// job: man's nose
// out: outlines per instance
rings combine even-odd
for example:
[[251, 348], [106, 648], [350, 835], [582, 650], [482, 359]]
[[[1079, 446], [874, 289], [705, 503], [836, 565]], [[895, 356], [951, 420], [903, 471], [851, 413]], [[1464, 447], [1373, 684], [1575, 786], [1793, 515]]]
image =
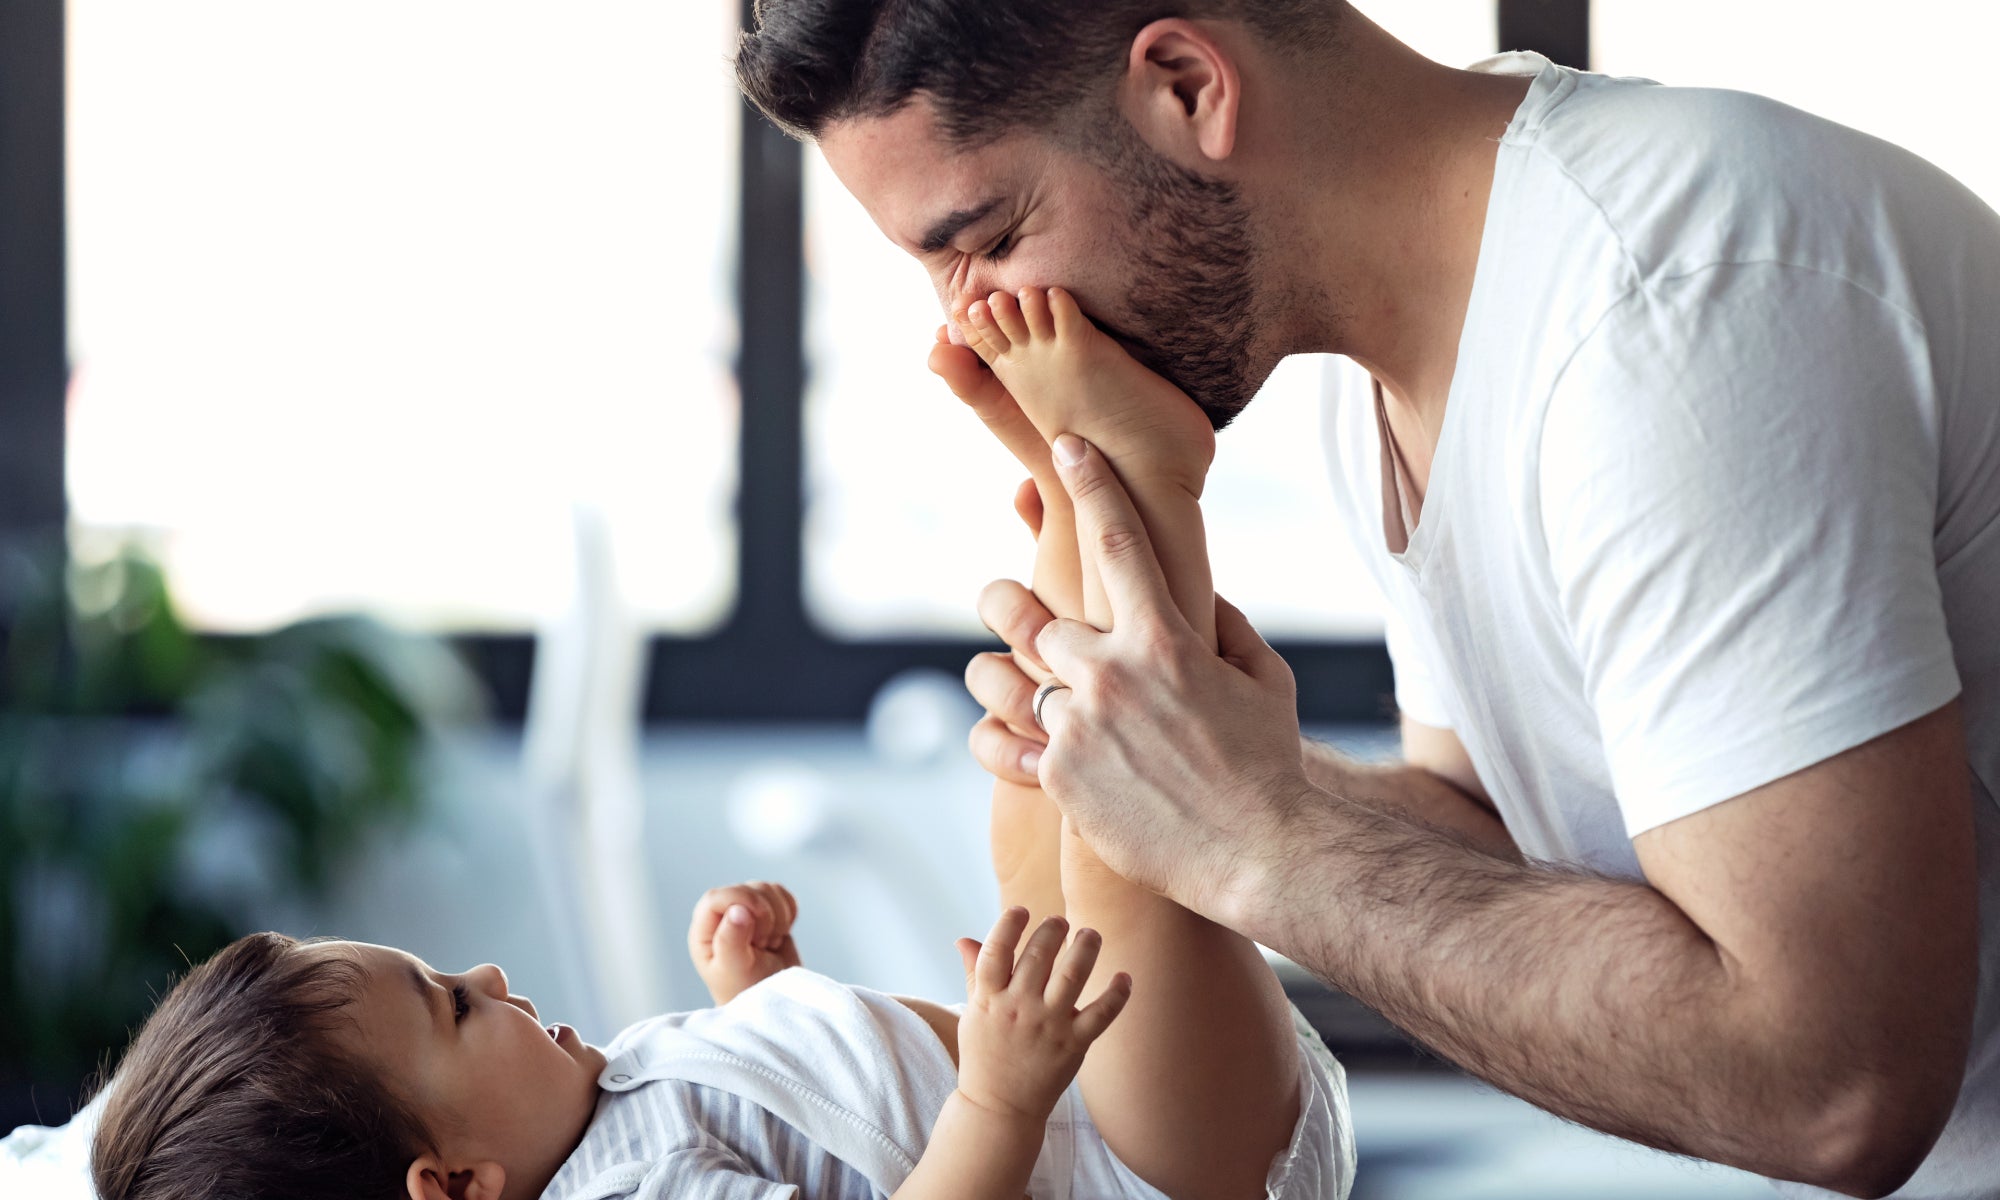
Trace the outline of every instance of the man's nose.
[[509, 983], [504, 971], [495, 964], [487, 963], [476, 967], [466, 973], [467, 978], [477, 987], [488, 994], [500, 998], [505, 998], [510, 994]]

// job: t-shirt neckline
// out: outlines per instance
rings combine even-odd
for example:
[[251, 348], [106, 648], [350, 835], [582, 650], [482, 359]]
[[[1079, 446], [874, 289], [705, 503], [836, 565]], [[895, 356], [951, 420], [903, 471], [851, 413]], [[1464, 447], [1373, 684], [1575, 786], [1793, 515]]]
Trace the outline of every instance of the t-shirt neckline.
[[[1374, 417], [1382, 459], [1382, 519], [1386, 550], [1392, 559], [1418, 577], [1449, 513], [1450, 448], [1456, 444], [1466, 397], [1461, 387], [1462, 374], [1455, 372], [1447, 394], [1446, 409], [1431, 463], [1429, 482], [1413, 528], [1407, 518], [1406, 488], [1397, 464], [1399, 456], [1384, 415], [1381, 383], [1371, 377]], [[1467, 69], [1492, 74], [1534, 76], [1501, 139], [1501, 151], [1513, 138], [1530, 132], [1573, 85], [1573, 74], [1537, 52], [1518, 51], [1496, 55], [1473, 64]], [[1496, 205], [1507, 168], [1506, 156], [1496, 151], [1495, 172], [1483, 226], [1477, 265], [1460, 339], [1458, 362], [1465, 362], [1466, 338], [1477, 326], [1492, 279], [1496, 226]]]

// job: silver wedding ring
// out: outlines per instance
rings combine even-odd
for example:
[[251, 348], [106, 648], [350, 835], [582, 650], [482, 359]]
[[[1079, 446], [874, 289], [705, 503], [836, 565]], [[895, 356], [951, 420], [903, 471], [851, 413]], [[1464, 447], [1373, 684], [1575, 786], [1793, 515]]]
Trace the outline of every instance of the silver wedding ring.
[[1043, 716], [1044, 707], [1049, 697], [1058, 691], [1069, 690], [1069, 686], [1056, 679], [1052, 678], [1039, 686], [1035, 692], [1032, 700], [1031, 709], [1035, 722], [1044, 732], [1048, 732]]

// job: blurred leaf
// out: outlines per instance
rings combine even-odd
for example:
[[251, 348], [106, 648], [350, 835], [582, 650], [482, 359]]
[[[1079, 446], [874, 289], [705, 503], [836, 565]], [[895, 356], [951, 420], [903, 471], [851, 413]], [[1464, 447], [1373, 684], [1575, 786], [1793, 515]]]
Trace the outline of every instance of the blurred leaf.
[[[169, 979], [243, 933], [209, 895], [195, 894], [187, 877], [195, 831], [218, 822], [259, 822], [276, 834], [250, 843], [284, 859], [259, 876], [288, 880], [300, 899], [321, 895], [337, 869], [379, 829], [407, 822], [422, 810], [418, 762], [425, 740], [438, 725], [477, 717], [485, 710], [477, 680], [445, 646], [359, 617], [322, 618], [252, 638], [198, 639], [179, 620], [159, 566], [129, 548], [101, 562], [64, 565], [61, 554], [0, 560], [17, 603], [0, 666], [0, 1074], [72, 1082], [125, 1041]], [[50, 888], [84, 894], [85, 901], [51, 908]], [[37, 928], [36, 922], [68, 922], [74, 929]]]

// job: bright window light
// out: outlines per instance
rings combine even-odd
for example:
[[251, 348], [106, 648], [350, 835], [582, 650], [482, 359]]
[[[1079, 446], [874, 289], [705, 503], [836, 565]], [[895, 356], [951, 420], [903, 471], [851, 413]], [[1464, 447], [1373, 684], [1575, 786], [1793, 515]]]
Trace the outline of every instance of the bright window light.
[[78, 547], [136, 533], [163, 555], [181, 605], [204, 628], [256, 629], [317, 612], [360, 608], [428, 627], [522, 629], [565, 600], [574, 507], [596, 509], [613, 535], [628, 603], [653, 626], [686, 633], [716, 626], [735, 597], [736, 400], [729, 365], [737, 341], [732, 290], [739, 106], [727, 68], [740, 6], [733, 0], [600, 0], [561, 6], [490, 0], [349, 0], [337, 4], [252, 0], [104, 1], [69, 5], [69, 203], [72, 384], [68, 476]]
[[1497, 0], [1356, 0], [1355, 6], [1378, 25], [1419, 52], [1445, 65], [1464, 67], [1497, 53]]
[[1672, 3], [1617, 2], [1592, 5], [1593, 66], [1606, 73], [1643, 76], [1670, 84], [1754, 91], [1898, 144], [1947, 170], [1993, 206], [2000, 207], [2000, 155], [1991, 126], [1991, 51], [2000, 34], [2000, 8], [1961, 0], [1905, 0], [1890, 7], [1864, 0], [1676, 0]]

